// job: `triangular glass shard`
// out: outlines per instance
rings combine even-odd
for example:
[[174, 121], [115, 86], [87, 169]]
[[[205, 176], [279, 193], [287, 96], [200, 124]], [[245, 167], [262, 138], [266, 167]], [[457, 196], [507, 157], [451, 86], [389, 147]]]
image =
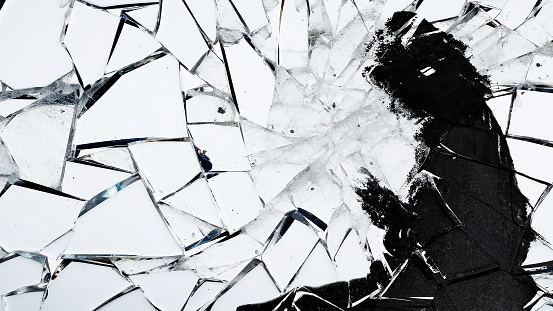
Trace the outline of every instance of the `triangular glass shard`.
[[530, 242], [530, 244], [526, 258], [522, 264], [522, 266], [534, 265], [542, 263], [547, 263], [553, 261], [553, 249], [550, 244], [545, 241], [540, 237], [537, 237], [534, 241]]
[[221, 91], [228, 92], [229, 88], [226, 73], [226, 69], [221, 59], [211, 50], [210, 50], [201, 61], [195, 69], [195, 74], [203, 80], [210, 84], [212, 86]]
[[[73, 116], [73, 107], [60, 105], [42, 105], [25, 110], [14, 117], [6, 126], [0, 134], [0, 137], [8, 148], [13, 159], [21, 171], [22, 178], [55, 189], [59, 189], [66, 154]], [[57, 99], [62, 101], [68, 98], [61, 97]]]
[[164, 221], [151, 201], [147, 191], [142, 182], [138, 180], [133, 183], [93, 208], [78, 219], [72, 238], [66, 250], [65, 255], [77, 255], [94, 257], [120, 255], [153, 256], [169, 256], [182, 254], [180, 247], [171, 234]]
[[161, 8], [160, 24], [155, 38], [161, 43], [185, 66], [189, 69], [192, 69], [198, 61], [208, 50], [207, 45], [195, 21], [186, 7], [184, 2], [180, 0], [165, 0]]
[[67, 161], [65, 167], [64, 176], [62, 182], [62, 191], [68, 194], [88, 200], [90, 199], [102, 191], [131, 176], [131, 174], [129, 173], [102, 168], [97, 166], [88, 165], [76, 162], [71, 162]]
[[351, 230], [346, 238], [343, 242], [335, 257], [336, 267], [339, 279], [344, 281], [348, 281], [356, 278], [365, 277], [370, 267], [370, 262], [363, 250], [361, 246], [358, 234], [353, 230]]
[[63, 268], [51, 282], [48, 287], [48, 294], [45, 299], [41, 308], [42, 311], [77, 310], [91, 310], [131, 285], [128, 281], [116, 272], [112, 267], [73, 261]]
[[111, 147], [107, 148], [103, 148], [80, 150], [78, 160], [100, 164], [108, 167], [120, 169], [129, 172], [135, 172], [134, 164], [128, 148], [124, 147]]
[[72, 235], [73, 231], [69, 231], [55, 240], [39, 251], [39, 253], [49, 258], [49, 262], [52, 259], [56, 260], [62, 255], [66, 248], [69, 242]]
[[[64, 38], [64, 43], [67, 48], [76, 67], [83, 85], [84, 86], [92, 84], [97, 80], [103, 77], [105, 69], [117, 30], [120, 20], [119, 18], [105, 11], [94, 8], [77, 1], [73, 6], [68, 28]], [[95, 47], [92, 50], [91, 46]]]
[[223, 221], [231, 234], [255, 218], [263, 207], [254, 185], [247, 173], [243, 172], [227, 172], [218, 175], [209, 179], [208, 182], [220, 211]]
[[183, 246], [187, 246], [195, 242], [205, 236], [214, 229], [214, 226], [204, 222], [188, 214], [164, 204], [160, 204], [160, 210], [167, 221], [170, 227], [181, 242]]
[[17, 250], [36, 252], [72, 228], [82, 207], [85, 202], [40, 191], [22, 187], [13, 184], [0, 198], [0, 246], [9, 252]]
[[268, 129], [246, 119], [244, 119], [240, 122], [246, 148], [248, 155], [249, 155], [264, 151], [281, 147], [287, 145], [292, 144], [296, 140], [293, 138], [287, 137], [281, 133]]
[[182, 92], [184, 93], [192, 89], [200, 87], [206, 85], [206, 82], [198, 77], [198, 76], [189, 72], [185, 67], [181, 65], [180, 68], [180, 79]]
[[169, 272], [154, 272], [130, 276], [130, 279], [137, 285], [141, 287], [144, 292], [144, 294], [155, 306], [161, 310], [174, 311], [178, 311], [182, 309], [185, 303], [198, 281], [198, 277], [191, 271], [171, 271]]
[[529, 16], [532, 10], [536, 4], [532, 1], [510, 0], [505, 5], [502, 9], [500, 14], [495, 18], [499, 23], [514, 30], [524, 22]]
[[316, 287], [331, 283], [338, 282], [339, 280], [337, 275], [336, 268], [331, 260], [327, 251], [321, 242], [317, 244], [301, 267], [291, 283], [288, 287], [288, 289], [297, 288], [303, 286], [312, 286]]
[[70, 7], [67, 3], [63, 5], [54, 1], [28, 0], [24, 1], [14, 0], [8, 0], [5, 4], [2, 0], [0, 15], [0, 29], [3, 29], [2, 38], [10, 44], [3, 44], [0, 48], [0, 79], [3, 83], [0, 83], [0, 93], [3, 89], [4, 83], [16, 89], [46, 86], [72, 70], [73, 66], [71, 59], [60, 41], [60, 35], [63, 30], [66, 12]]
[[186, 213], [219, 227], [223, 227], [219, 214], [218, 209], [215, 203], [213, 196], [205, 178], [199, 178], [183, 189], [177, 192], [173, 195], [161, 201]]
[[280, 239], [266, 250], [261, 257], [277, 286], [282, 290], [284, 290], [302, 265], [315, 246], [318, 240], [317, 236], [310, 227], [297, 220], [291, 220], [291, 223]]
[[168, 55], [139, 67], [124, 75], [87, 111], [77, 121], [74, 143], [78, 145], [96, 142], [148, 137], [173, 138], [187, 136], [186, 124], [183, 100], [180, 88], [179, 77], [179, 67], [177, 62], [172, 56]]
[[423, 2], [416, 10], [417, 15], [420, 16], [430, 22], [444, 20], [457, 17], [461, 12], [465, 4], [465, 0], [457, 0], [449, 2], [445, 6], [443, 1], [435, 0], [429, 0]]
[[0, 259], [0, 283], [0, 296], [24, 286], [32, 285], [40, 283], [42, 279], [43, 267], [44, 262], [40, 263], [35, 260], [18, 255], [8, 255], [7, 257]]
[[151, 35], [135, 27], [125, 23], [117, 40], [115, 47], [110, 57], [105, 70], [106, 73], [118, 70], [132, 63], [142, 60], [160, 48], [162, 46]]
[[157, 5], [152, 5], [142, 8], [130, 11], [126, 11], [125, 13], [137, 22], [148, 30], [154, 32], [157, 25], [158, 19], [159, 9], [159, 5], [155, 4]]
[[263, 264], [259, 263], [244, 275], [238, 277], [230, 283], [222, 296], [218, 297], [214, 304], [212, 305], [211, 310], [214, 311], [232, 310], [241, 305], [265, 301], [272, 299], [280, 295], [280, 293], [270, 276], [264, 267]]
[[251, 169], [241, 132], [239, 126], [231, 125], [202, 124], [200, 125], [189, 125], [189, 129], [195, 145], [199, 148], [207, 151], [207, 155], [210, 159], [213, 165], [212, 171], [247, 171]]
[[[272, 71], [266, 63], [244, 39], [237, 44], [230, 46], [225, 46], [225, 48], [230, 74], [241, 116], [266, 128], [269, 112], [273, 99], [273, 93], [275, 82], [275, 78]], [[248, 71], [243, 69], [248, 67]]]
[[538, 182], [528, 178], [519, 174], [516, 174], [517, 185], [523, 195], [527, 198], [530, 205], [535, 207], [539, 200], [542, 195], [547, 187], [547, 185]]
[[196, 311], [205, 304], [216, 296], [226, 285], [226, 283], [222, 282], [205, 281], [196, 289], [186, 303], [186, 305], [183, 311]]
[[96, 309], [93, 311], [117, 311], [122, 310], [145, 311], [154, 311], [158, 310], [144, 297], [144, 295], [140, 289], [137, 288], [116, 298]]
[[31, 104], [37, 100], [33, 99], [9, 99], [4, 101], [0, 101], [0, 116], [3, 117], [7, 117], [11, 114]]
[[180, 189], [202, 171], [192, 142], [175, 141], [155, 141], [153, 142], [141, 142], [128, 145], [129, 149], [136, 163], [141, 175], [147, 182], [154, 197], [157, 201]]

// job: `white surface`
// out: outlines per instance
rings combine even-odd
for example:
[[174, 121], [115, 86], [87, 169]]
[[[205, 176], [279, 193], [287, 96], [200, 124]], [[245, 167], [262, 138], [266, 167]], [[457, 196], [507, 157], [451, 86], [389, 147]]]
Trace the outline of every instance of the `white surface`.
[[300, 67], [306, 66], [308, 61], [308, 7], [306, 1], [284, 1], [280, 24], [279, 43], [279, 64], [285, 68], [289, 69], [297, 66]]
[[50, 284], [48, 288], [48, 295], [42, 306], [41, 311], [80, 310], [91, 310], [121, 291], [131, 285], [112, 268], [103, 266], [78, 262], [72, 262], [64, 268]]
[[[216, 10], [215, 1], [195, 0], [186, 0], [186, 3], [190, 9], [194, 17], [200, 26], [203, 31], [208, 37], [212, 41], [216, 41]], [[257, 1], [248, 5], [255, 5], [261, 2]]]
[[2, 39], [4, 43], [0, 45], [0, 79], [14, 89], [45, 86], [72, 70], [73, 66], [71, 59], [59, 40], [64, 26], [65, 14], [70, 5], [61, 5], [60, 1], [54, 0], [7, 0], [0, 12], [0, 29], [2, 29]]
[[118, 39], [115, 47], [105, 69], [106, 73], [120, 69], [130, 64], [141, 60], [145, 58], [161, 47], [161, 45], [149, 34], [135, 27], [125, 23]]
[[255, 187], [248, 174], [244, 172], [226, 172], [218, 175], [208, 180], [208, 183], [213, 193], [216, 202], [219, 207], [222, 218], [228, 230], [232, 233], [255, 218], [263, 207], [255, 189]]
[[154, 197], [157, 201], [181, 188], [189, 182], [195, 176], [201, 172], [200, 165], [193, 146], [191, 142], [173, 141], [160, 141], [158, 142], [141, 142], [128, 145], [129, 149], [141, 173], [141, 176], [147, 180]]
[[130, 277], [133, 282], [142, 288], [146, 297], [158, 308], [165, 311], [180, 311], [186, 301], [191, 293], [199, 278], [192, 271], [172, 271], [170, 272], [156, 272], [131, 276]]
[[531, 11], [536, 3], [536, 1], [520, 0], [509, 0], [502, 9], [501, 13], [496, 18], [500, 23], [512, 29], [515, 29], [523, 23], [529, 15]]
[[542, 203], [539, 205], [532, 216], [531, 227], [547, 241], [553, 241], [553, 228], [550, 221], [553, 216], [553, 197], [552, 193], [549, 193]]
[[85, 113], [77, 121], [77, 127], [74, 140], [74, 144], [83, 144], [95, 142], [133, 138], [152, 137], [170, 138], [187, 137], [186, 123], [183, 100], [180, 89], [178, 62], [169, 55], [153, 61], [124, 75]]
[[505, 96], [495, 97], [490, 99], [486, 101], [486, 105], [487, 104], [491, 110], [496, 120], [502, 129], [503, 133], [506, 133], [510, 113], [512, 96], [510, 94]]
[[80, 2], [76, 1], [72, 9], [70, 22], [64, 39], [64, 43], [70, 54], [84, 86], [91, 84], [103, 76], [119, 23], [119, 18], [103, 10], [95, 9]]
[[232, 0], [232, 2], [251, 32], [252, 32], [258, 28], [262, 25], [267, 22], [264, 8], [261, 1], [236, 0]]
[[416, 11], [417, 15], [425, 19], [430, 22], [438, 21], [456, 17], [460, 14], [465, 4], [466, 0], [443, 1], [441, 0], [426, 0], [420, 5]]
[[130, 255], [157, 256], [169, 256], [182, 254], [182, 250], [174, 239], [152, 202], [142, 182], [138, 180], [95, 207], [79, 218], [75, 227], [73, 235], [65, 253], [67, 254]]
[[193, 68], [202, 55], [206, 53], [208, 48], [194, 20], [182, 1], [178, 0], [164, 0], [161, 10], [160, 24], [155, 38], [161, 43], [185, 66], [189, 69]]
[[84, 203], [85, 202], [55, 195], [18, 186], [12, 185], [0, 198], [0, 244], [5, 250], [9, 252], [17, 250], [36, 252], [73, 227], [75, 221]]

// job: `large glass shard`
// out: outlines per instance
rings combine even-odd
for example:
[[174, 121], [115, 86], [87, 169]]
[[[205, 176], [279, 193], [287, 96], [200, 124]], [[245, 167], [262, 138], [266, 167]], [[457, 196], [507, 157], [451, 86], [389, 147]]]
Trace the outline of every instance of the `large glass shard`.
[[[56, 189], [60, 186], [65, 158], [68, 147], [68, 143], [74, 110], [72, 106], [66, 105], [49, 105], [48, 101], [66, 101], [72, 105], [73, 96], [60, 97], [54, 96], [43, 100], [40, 105], [25, 110], [18, 114], [8, 123], [0, 134], [0, 136], [20, 170], [21, 178]], [[38, 153], [41, 157], [35, 157]]]
[[262, 259], [275, 282], [280, 289], [284, 290], [290, 282], [313, 249], [318, 241], [318, 237], [306, 223], [305, 219], [300, 220], [288, 219], [292, 224], [287, 224], [288, 228], [282, 228], [278, 234], [282, 235], [278, 241], [263, 252]]
[[149, 34], [135, 27], [128, 24], [124, 24], [120, 33], [116, 40], [114, 49], [110, 56], [105, 69], [106, 73], [114, 71], [141, 60], [150, 55], [162, 46]]
[[27, 188], [15, 185], [11, 185], [8, 189], [0, 198], [0, 246], [4, 249], [9, 252], [17, 250], [36, 252], [72, 228], [79, 213], [85, 202], [74, 199]]
[[64, 176], [62, 182], [62, 191], [65, 193], [88, 200], [104, 190], [131, 176], [131, 174], [129, 173], [102, 168], [97, 166], [88, 165], [76, 162], [67, 161], [65, 167]]
[[123, 75], [104, 95], [77, 120], [74, 144], [78, 145], [106, 141], [148, 137], [169, 138], [187, 137], [185, 115], [182, 95], [180, 89], [178, 62], [172, 56], [168, 55], [152, 61]]
[[126, 11], [125, 13], [141, 25], [151, 32], [155, 32], [154, 31], [158, 23], [159, 5], [155, 4], [151, 5], [145, 7], [130, 11]]
[[52, 281], [48, 288], [48, 294], [45, 298], [40, 310], [45, 311], [63, 310], [67, 309], [76, 310], [91, 310], [100, 305], [111, 297], [127, 288], [132, 284], [116, 272], [116, 270], [109, 266], [74, 261], [70, 263], [62, 269]]
[[[183, 1], [177, 0], [164, 0], [161, 8], [160, 21], [156, 35], [156, 39], [164, 46], [186, 67], [191, 70], [202, 56], [209, 50], [195, 21], [188, 10]], [[184, 41], [182, 38], [186, 38]]]
[[173, 195], [162, 200], [162, 202], [214, 225], [221, 227], [223, 226], [219, 214], [217, 206], [214, 200], [213, 195], [209, 187], [205, 178], [199, 178], [181, 190], [180, 190]]
[[202, 125], [189, 125], [189, 129], [194, 143], [197, 147], [207, 151], [207, 155], [210, 159], [213, 165], [212, 171], [247, 171], [251, 169], [242, 137], [240, 126], [234, 125], [200, 124]]
[[73, 65], [69, 56], [59, 40], [64, 26], [65, 14], [70, 7], [68, 3], [63, 4], [55, 0], [44, 1], [40, 0], [27, 0], [23, 1], [9, 0], [1, 6], [0, 17], [0, 29], [9, 30], [1, 32], [3, 43], [0, 49], [0, 80], [14, 89], [45, 86], [72, 70]]
[[209, 179], [208, 182], [220, 211], [222, 219], [229, 232], [234, 233], [241, 227], [255, 218], [263, 207], [262, 203], [258, 195], [254, 185], [249, 175], [245, 172], [228, 172], [222, 173]]
[[[241, 305], [264, 301], [277, 297], [280, 293], [267, 271], [262, 263], [259, 263], [252, 268], [249, 266], [242, 272], [246, 274], [238, 277], [234, 280], [223, 290], [223, 294], [211, 305], [211, 310], [215, 311], [232, 309], [232, 310]], [[251, 265], [256, 264], [255, 260]]]
[[153, 272], [145, 274], [138, 274], [130, 277], [130, 279], [144, 291], [144, 295], [158, 308], [161, 310], [172, 311], [177, 311], [181, 310], [198, 281], [198, 277], [193, 272], [187, 271], [171, 271], [169, 272]]
[[283, 67], [289, 69], [297, 66], [302, 67], [306, 65], [308, 61], [308, 14], [309, 7], [306, 1], [283, 1], [279, 29], [279, 37], [278, 64]]
[[151, 200], [145, 187], [139, 179], [133, 183], [93, 208], [78, 219], [70, 242], [65, 252], [65, 257], [84, 256], [97, 257], [119, 255], [126, 256], [130, 255], [139, 256], [169, 256], [182, 254], [182, 250], [173, 237]]
[[[264, 59], [260, 57], [244, 39], [231, 46], [224, 46], [226, 58], [235, 92], [235, 99], [238, 105], [241, 116], [264, 127], [267, 127], [267, 120], [273, 97], [273, 90], [275, 83], [275, 79], [272, 71], [267, 64]], [[248, 71], [243, 69], [248, 67]]]
[[[91, 85], [97, 80], [103, 77], [105, 69], [110, 53], [120, 20], [119, 18], [105, 11], [93, 8], [80, 2], [76, 1], [73, 6], [69, 23], [64, 39], [64, 43], [74, 63], [83, 86]], [[93, 49], [89, 48], [94, 45]]]
[[146, 181], [156, 201], [158, 201], [182, 188], [193, 178], [201, 172], [200, 165], [192, 142], [172, 141], [155, 141], [153, 142], [140, 142], [129, 145], [129, 149], [144, 181]]
[[37, 260], [16, 254], [12, 254], [0, 259], [0, 281], [0, 296], [25, 286], [37, 284], [43, 280], [44, 257], [42, 257], [42, 262]]

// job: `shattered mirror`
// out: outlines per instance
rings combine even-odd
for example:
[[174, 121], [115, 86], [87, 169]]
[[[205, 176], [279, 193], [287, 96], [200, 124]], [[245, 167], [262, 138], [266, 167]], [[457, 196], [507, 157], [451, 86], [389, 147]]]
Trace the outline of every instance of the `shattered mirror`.
[[553, 193], [553, 122], [553, 1], [529, 0], [103, 0], [8, 0], [0, 2], [0, 199], [0, 311], [121, 310], [199, 311], [254, 310], [281, 311], [336, 310], [553, 310]]

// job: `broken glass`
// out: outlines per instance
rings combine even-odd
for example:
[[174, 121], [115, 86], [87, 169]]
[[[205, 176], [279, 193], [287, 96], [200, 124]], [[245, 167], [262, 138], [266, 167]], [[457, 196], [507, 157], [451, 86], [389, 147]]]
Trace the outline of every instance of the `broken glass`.
[[553, 309], [553, 231], [550, 227], [553, 180], [551, 129], [553, 9], [552, 1], [494, 0], [469, 1], [245, 0], [9, 0], [0, 3], [0, 168], [0, 311], [96, 310], [301, 310], [544, 310]]

